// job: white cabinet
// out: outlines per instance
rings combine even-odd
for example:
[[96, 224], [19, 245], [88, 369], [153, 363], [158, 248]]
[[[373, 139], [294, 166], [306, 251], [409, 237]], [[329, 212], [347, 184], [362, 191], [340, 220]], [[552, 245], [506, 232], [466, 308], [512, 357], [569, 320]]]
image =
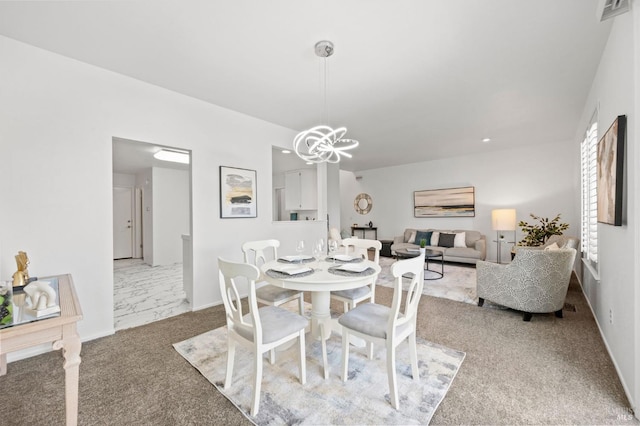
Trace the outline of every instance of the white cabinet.
[[286, 210], [317, 210], [317, 177], [316, 170], [312, 169], [290, 171], [285, 174], [285, 206]]

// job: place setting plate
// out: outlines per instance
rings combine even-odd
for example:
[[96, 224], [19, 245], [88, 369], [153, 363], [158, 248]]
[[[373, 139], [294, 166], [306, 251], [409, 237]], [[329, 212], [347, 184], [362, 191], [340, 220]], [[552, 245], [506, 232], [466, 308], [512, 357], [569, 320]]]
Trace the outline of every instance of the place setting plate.
[[373, 268], [362, 265], [347, 263], [341, 265], [330, 267], [327, 272], [337, 275], [344, 276], [366, 276], [374, 274], [376, 272]]
[[334, 261], [342, 263], [358, 263], [363, 261], [363, 258], [360, 256], [353, 256], [342, 254], [337, 254], [335, 255], [330, 255], [326, 257], [327, 262], [328, 261]]
[[281, 263], [290, 264], [301, 264], [308, 263], [316, 261], [316, 258], [312, 256], [304, 255], [291, 255], [287, 256], [283, 256], [278, 258], [277, 261]]
[[265, 272], [266, 275], [270, 277], [279, 279], [293, 277], [304, 277], [312, 274], [316, 271], [314, 269], [306, 266], [298, 265], [284, 265], [282, 266], [272, 267]]

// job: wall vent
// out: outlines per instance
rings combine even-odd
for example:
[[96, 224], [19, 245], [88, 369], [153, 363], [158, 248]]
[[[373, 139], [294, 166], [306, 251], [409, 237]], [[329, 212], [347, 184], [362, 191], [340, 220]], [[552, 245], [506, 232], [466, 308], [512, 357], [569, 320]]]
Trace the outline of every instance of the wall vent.
[[630, 9], [630, 0], [599, 0], [598, 5], [597, 14], [597, 18], [601, 21], [609, 19], [629, 11]]

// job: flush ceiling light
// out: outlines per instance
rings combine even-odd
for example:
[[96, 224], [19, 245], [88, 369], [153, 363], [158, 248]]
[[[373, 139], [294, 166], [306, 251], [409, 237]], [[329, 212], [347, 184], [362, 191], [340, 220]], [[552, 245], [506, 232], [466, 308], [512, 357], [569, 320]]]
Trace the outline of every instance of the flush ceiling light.
[[291, 151], [286, 149], [285, 149], [281, 151], [283, 154], [287, 154], [291, 153]]
[[154, 154], [154, 158], [158, 159], [158, 160], [174, 162], [185, 164], [189, 164], [190, 161], [188, 153], [183, 151], [171, 150], [166, 149], [162, 149]]
[[[296, 154], [302, 159], [308, 162], [315, 163], [327, 162], [330, 163], [338, 163], [343, 155], [349, 159], [353, 156], [346, 151], [357, 147], [360, 143], [356, 140], [343, 138], [347, 131], [346, 127], [341, 127], [334, 129], [327, 125], [319, 125], [301, 132], [294, 138], [293, 145]], [[332, 55], [334, 50], [333, 42], [327, 41], [321, 41], [315, 44], [315, 52], [318, 57], [324, 58], [324, 108], [325, 116], [324, 121], [328, 123], [327, 90], [327, 71], [326, 58]]]
[[491, 141], [491, 139], [489, 138], [483, 138], [482, 141], [483, 143], [487, 143]]

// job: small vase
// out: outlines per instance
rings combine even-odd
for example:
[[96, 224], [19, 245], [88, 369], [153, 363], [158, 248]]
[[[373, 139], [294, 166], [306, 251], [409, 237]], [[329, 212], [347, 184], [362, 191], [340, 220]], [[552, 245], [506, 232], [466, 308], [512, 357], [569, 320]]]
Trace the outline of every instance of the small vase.
[[419, 249], [421, 254], [425, 254], [426, 252], [426, 248], [422, 247]]
[[369, 228], [372, 228], [373, 226], [373, 224], [371, 220], [368, 224]]

